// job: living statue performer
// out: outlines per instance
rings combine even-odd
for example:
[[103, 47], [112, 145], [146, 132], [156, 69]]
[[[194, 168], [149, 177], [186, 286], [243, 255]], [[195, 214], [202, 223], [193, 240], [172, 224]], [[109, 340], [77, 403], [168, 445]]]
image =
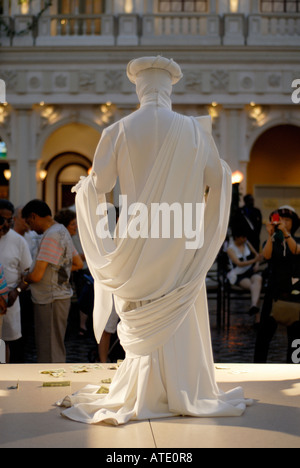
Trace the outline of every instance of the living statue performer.
[[[181, 69], [174, 61], [159, 56], [139, 58], [128, 63], [127, 74], [131, 82], [135, 83], [140, 105], [139, 109], [104, 130], [95, 155], [92, 172], [76, 186], [76, 205], [79, 230], [88, 265], [95, 281], [94, 325], [95, 335], [99, 342], [112, 308], [112, 296], [119, 316], [118, 335], [127, 356], [115, 374], [108, 395], [97, 395], [98, 387], [90, 385], [73, 395], [65, 398], [57, 404], [66, 407], [61, 414], [71, 419], [90, 424], [102, 421], [117, 425], [133, 420], [187, 415], [199, 417], [241, 416], [252, 400], [245, 400], [241, 387], [226, 393], [219, 390], [215, 379], [205, 283], [205, 278], [226, 236], [231, 200], [231, 173], [226, 163], [220, 159], [211, 132], [211, 121], [209, 117], [193, 118], [173, 112], [170, 99], [172, 88], [182, 77]], [[119, 177], [121, 194], [127, 196], [127, 206], [146, 206], [149, 211], [165, 204], [170, 207], [179, 202], [182, 207], [206, 203], [203, 218], [204, 241], [191, 247], [185, 235], [151, 236], [151, 226], [155, 221], [153, 214], [139, 218], [141, 236], [128, 235], [104, 236], [99, 232], [99, 219], [106, 201], [105, 195], [114, 188]], [[137, 232], [137, 210], [126, 214], [122, 208], [119, 223], [127, 221], [127, 233]], [[208, 185], [209, 197], [203, 197]]]

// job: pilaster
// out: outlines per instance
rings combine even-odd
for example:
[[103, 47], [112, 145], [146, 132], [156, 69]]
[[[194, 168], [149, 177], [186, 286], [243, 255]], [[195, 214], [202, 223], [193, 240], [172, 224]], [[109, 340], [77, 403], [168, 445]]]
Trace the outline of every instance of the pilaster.
[[12, 176], [10, 183], [10, 189], [11, 201], [16, 205], [23, 203], [25, 203], [36, 196], [36, 174], [35, 164], [31, 157], [34, 150], [34, 134], [32, 131], [32, 106], [21, 105], [14, 109], [11, 115], [11, 121], [12, 157], [10, 161]]
[[220, 115], [220, 143], [221, 157], [227, 161], [232, 169], [233, 170], [240, 170], [240, 162], [248, 158], [247, 157], [242, 148], [245, 148], [246, 129], [245, 122], [245, 115], [244, 106], [239, 106], [235, 104], [223, 106], [223, 111]]

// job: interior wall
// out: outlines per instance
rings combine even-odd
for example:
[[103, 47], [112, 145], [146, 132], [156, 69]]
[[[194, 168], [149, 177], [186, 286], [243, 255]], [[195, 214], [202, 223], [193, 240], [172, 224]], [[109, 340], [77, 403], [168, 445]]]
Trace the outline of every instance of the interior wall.
[[[289, 125], [280, 125], [272, 128], [263, 133], [257, 140], [253, 146], [247, 171], [247, 193], [253, 194], [255, 199], [255, 205], [261, 210], [264, 224], [268, 222], [270, 213], [283, 205], [289, 205], [293, 207], [300, 216], [300, 127]], [[263, 228], [261, 238], [262, 243], [267, 239], [267, 230]]]
[[70, 152], [79, 153], [93, 161], [95, 151], [101, 136], [99, 132], [93, 128], [80, 123], [71, 123], [61, 127], [53, 132], [47, 140], [44, 145], [41, 156], [41, 162], [45, 165], [55, 156], [58, 154]]
[[255, 185], [300, 185], [300, 127], [289, 125], [280, 125], [267, 130], [264, 134], [260, 136], [253, 146], [247, 170], [247, 192], [254, 194]]

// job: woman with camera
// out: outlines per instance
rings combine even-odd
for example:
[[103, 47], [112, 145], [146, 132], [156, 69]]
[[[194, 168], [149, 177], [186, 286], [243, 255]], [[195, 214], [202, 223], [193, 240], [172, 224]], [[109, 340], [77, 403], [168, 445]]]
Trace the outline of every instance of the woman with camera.
[[269, 236], [264, 246], [263, 251], [264, 258], [269, 262], [269, 266], [268, 283], [261, 315], [261, 321], [257, 336], [255, 351], [254, 361], [259, 363], [266, 362], [270, 343], [279, 324], [287, 326], [288, 341], [287, 362], [292, 363], [293, 346], [294, 339], [300, 339], [300, 246], [294, 235], [300, 225], [298, 216], [293, 208], [289, 206], [283, 206], [270, 215], [270, 223], [266, 226]]
[[263, 252], [265, 259], [270, 260], [272, 256], [274, 240], [275, 233], [279, 234], [278, 239], [281, 243], [285, 241], [290, 251], [294, 254], [300, 254], [300, 246], [292, 236], [292, 232], [294, 233], [298, 226], [299, 222], [298, 217], [294, 210], [290, 207], [281, 207], [278, 211], [271, 214], [271, 222], [266, 225], [269, 237], [264, 247]]

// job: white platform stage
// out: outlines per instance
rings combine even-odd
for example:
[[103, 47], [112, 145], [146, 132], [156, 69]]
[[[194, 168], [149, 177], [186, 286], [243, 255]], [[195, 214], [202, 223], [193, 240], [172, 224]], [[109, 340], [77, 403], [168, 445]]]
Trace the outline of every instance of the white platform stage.
[[[108, 449], [123, 448], [147, 448], [152, 449], [167, 448], [178, 449], [183, 448], [248, 448], [262, 447], [269, 448], [300, 448], [300, 365], [254, 364], [216, 364], [216, 375], [220, 388], [225, 391], [237, 386], [243, 386], [246, 397], [254, 399], [254, 405], [246, 410], [244, 416], [236, 418], [201, 418], [181, 417], [130, 423], [124, 426], [113, 427], [103, 423], [93, 426], [77, 423], [62, 417], [60, 409], [53, 404], [69, 393], [73, 393], [89, 383], [110, 386], [100, 380], [113, 378], [115, 370], [110, 369], [111, 364], [99, 365], [87, 364], [85, 373], [74, 373], [74, 371], [83, 370], [79, 364], [52, 365], [0, 365], [0, 448], [104, 448]], [[43, 387], [43, 382], [58, 382], [71, 381], [71, 387]], [[62, 367], [66, 372], [60, 377], [42, 374], [40, 371], [57, 369]]]

